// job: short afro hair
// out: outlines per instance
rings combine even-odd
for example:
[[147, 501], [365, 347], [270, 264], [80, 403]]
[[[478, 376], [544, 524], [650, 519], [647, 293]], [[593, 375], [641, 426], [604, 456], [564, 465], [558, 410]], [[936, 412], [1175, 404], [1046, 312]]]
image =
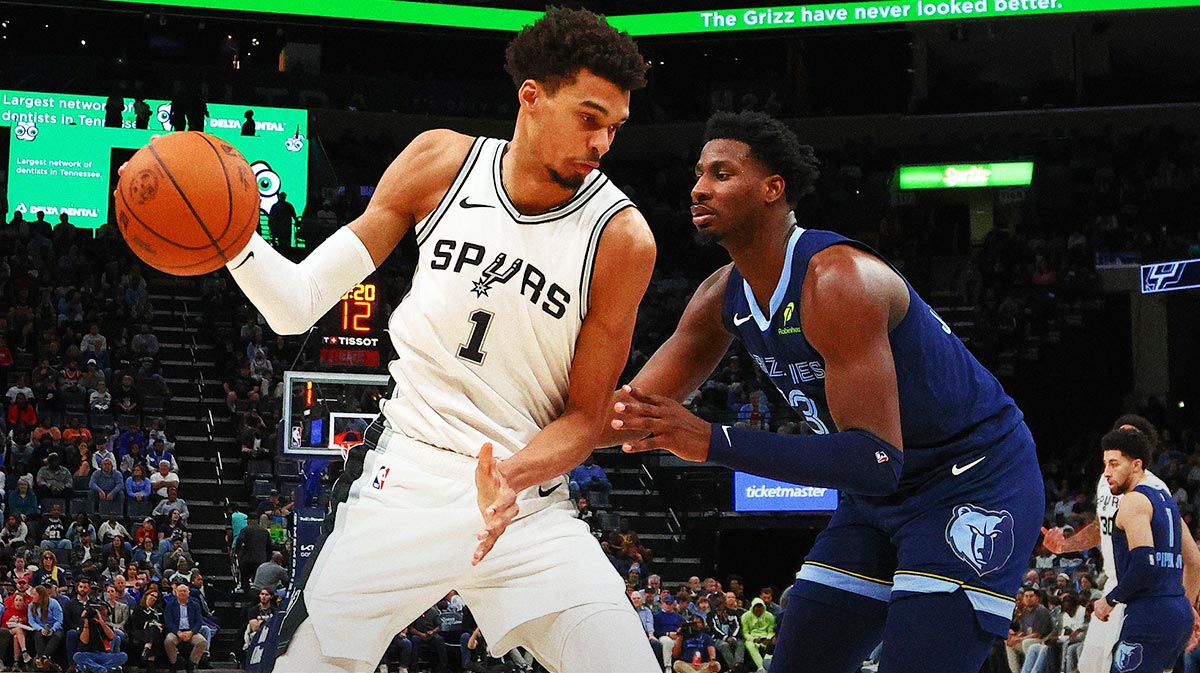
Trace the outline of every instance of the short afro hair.
[[1150, 456], [1150, 444], [1149, 439], [1141, 430], [1129, 429], [1118, 429], [1109, 432], [1101, 439], [1101, 447], [1103, 451], [1114, 450], [1119, 451], [1131, 460], [1142, 460], [1144, 468], [1148, 463]]
[[1124, 414], [1116, 419], [1111, 429], [1116, 430], [1122, 428], [1122, 426], [1129, 426], [1136, 429], [1144, 434], [1147, 438], [1152, 449], [1158, 444], [1158, 433], [1156, 428], [1153, 423], [1143, 416], [1136, 414]]
[[805, 195], [813, 191], [815, 182], [819, 175], [819, 163], [811, 146], [801, 144], [796, 134], [783, 123], [763, 113], [751, 111], [737, 113], [723, 112], [715, 113], [707, 122], [704, 139], [706, 143], [715, 139], [728, 139], [743, 142], [749, 147], [751, 156], [773, 173], [781, 176], [785, 182], [785, 194], [789, 204], [793, 206]]
[[648, 64], [629, 35], [612, 28], [603, 17], [586, 10], [574, 10], [561, 7], [549, 7], [542, 18], [522, 30], [507, 46], [505, 69], [519, 88], [525, 80], [536, 80], [552, 93], [561, 85], [572, 81], [580, 69], [584, 68], [629, 92], [645, 87]]

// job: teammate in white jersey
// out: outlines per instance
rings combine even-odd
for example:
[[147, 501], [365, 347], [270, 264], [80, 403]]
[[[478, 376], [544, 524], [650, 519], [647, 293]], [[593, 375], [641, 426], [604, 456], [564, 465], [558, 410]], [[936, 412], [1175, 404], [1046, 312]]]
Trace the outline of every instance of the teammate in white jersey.
[[[1082, 527], [1070, 538], [1066, 538], [1061, 528], [1043, 529], [1044, 537], [1043, 544], [1051, 553], [1059, 554], [1088, 550], [1100, 545], [1103, 561], [1104, 584], [1100, 589], [1105, 596], [1119, 584], [1114, 559], [1112, 532], [1121, 496], [1113, 494], [1107, 480], [1101, 474], [1096, 489], [1096, 519]], [[1113, 650], [1119, 640], [1124, 618], [1124, 604], [1117, 604], [1106, 622], [1094, 618], [1090, 621], [1078, 664], [1078, 673], [1110, 673]], [[1137, 430], [1147, 437], [1152, 447], [1156, 445], [1158, 436], [1155, 426], [1143, 416], [1127, 414], [1120, 417], [1114, 422], [1113, 429], [1128, 429]], [[1194, 604], [1200, 593], [1200, 569], [1185, 566], [1185, 586], [1189, 598]], [[1145, 470], [1145, 477], [1142, 483], [1170, 494], [1168, 486], [1149, 470]], [[1190, 532], [1184, 528], [1182, 543], [1195, 545]], [[1195, 639], [1189, 646], [1189, 650], [1195, 646]]]
[[228, 266], [237, 282], [278, 333], [301, 333], [384, 260], [408, 231], [415, 234], [420, 256], [411, 291], [390, 319], [390, 332], [398, 355], [389, 368], [397, 386], [334, 486], [332, 523], [289, 604], [282, 626], [276, 672], [372, 671], [394, 635], [452, 588], [460, 591], [495, 653], [521, 644], [555, 673], [646, 673], [659, 670], [621, 581], [569, 503], [563, 475], [586, 457], [606, 424], [608, 400], [627, 359], [640, 299], [648, 284], [655, 257], [654, 240], [642, 215], [596, 168], [629, 113], [630, 90], [644, 86], [646, 63], [631, 39], [588, 11], [552, 9], [508, 45], [506, 68], [518, 86], [519, 111], [512, 141], [477, 139], [442, 129], [421, 134], [398, 156], [383, 176], [365, 213], [332, 236], [298, 265], [285, 260], [257, 236]]

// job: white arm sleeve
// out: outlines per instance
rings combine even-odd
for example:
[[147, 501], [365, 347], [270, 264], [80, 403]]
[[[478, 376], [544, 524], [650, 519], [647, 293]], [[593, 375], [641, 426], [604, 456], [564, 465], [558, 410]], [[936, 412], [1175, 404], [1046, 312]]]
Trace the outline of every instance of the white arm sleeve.
[[344, 295], [376, 269], [368, 249], [353, 231], [344, 225], [299, 263], [291, 262], [273, 248], [257, 233], [252, 234], [250, 241], [241, 254], [226, 266], [236, 282], [277, 334], [299, 334], [308, 329]]

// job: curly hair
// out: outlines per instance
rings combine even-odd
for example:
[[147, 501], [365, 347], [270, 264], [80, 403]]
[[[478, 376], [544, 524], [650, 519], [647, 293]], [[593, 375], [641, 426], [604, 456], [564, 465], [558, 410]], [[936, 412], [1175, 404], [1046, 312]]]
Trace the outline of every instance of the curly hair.
[[819, 163], [811, 146], [802, 144], [794, 132], [781, 122], [760, 112], [747, 111], [739, 113], [717, 112], [707, 121], [704, 138], [705, 143], [714, 139], [730, 139], [748, 144], [751, 156], [761, 163], [770, 171], [781, 176], [785, 182], [785, 194], [789, 204], [794, 206], [801, 197], [813, 191], [815, 182], [819, 175]]
[[549, 7], [543, 17], [521, 31], [507, 46], [505, 69], [519, 88], [524, 81], [532, 79], [543, 85], [552, 93], [561, 85], [572, 81], [580, 69], [584, 68], [628, 91], [645, 87], [648, 64], [629, 35], [612, 28], [603, 17], [586, 10], [574, 10], [561, 7]]
[[1149, 461], [1151, 448], [1148, 437], [1141, 430], [1131, 429], [1119, 429], [1108, 432], [1101, 440], [1101, 449], [1106, 450], [1118, 450], [1131, 460], [1142, 460], [1144, 468]]

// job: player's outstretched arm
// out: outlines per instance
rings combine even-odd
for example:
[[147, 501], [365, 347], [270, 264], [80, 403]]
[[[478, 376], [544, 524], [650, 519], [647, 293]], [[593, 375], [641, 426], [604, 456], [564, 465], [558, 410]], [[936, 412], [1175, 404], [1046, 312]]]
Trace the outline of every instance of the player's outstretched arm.
[[336, 232], [298, 264], [286, 259], [255, 232], [243, 252], [237, 253], [227, 267], [238, 284], [277, 334], [297, 334], [309, 328], [345, 294], [372, 272], [391, 252], [402, 237], [418, 220], [433, 210], [453, 180], [473, 139], [445, 129], [422, 133], [401, 152], [384, 174], [365, 212], [358, 218]]
[[622, 445], [626, 452], [666, 449], [687, 460], [715, 462], [730, 468], [780, 480], [841, 489], [865, 495], [885, 495], [896, 491], [903, 463], [897, 380], [887, 333], [907, 311], [908, 291], [902, 280], [877, 258], [845, 246], [835, 246], [813, 256], [801, 296], [801, 323], [806, 337], [825, 359], [826, 392], [829, 409], [840, 432], [826, 435], [789, 435], [704, 423], [672, 400], [631, 389], [634, 399], [617, 418], [623, 428], [654, 434], [650, 437]]
[[[734, 336], [725, 329], [722, 319], [722, 305], [731, 265], [726, 265], [715, 272], [700, 285], [690, 300], [675, 331], [652, 356], [632, 381], [631, 386], [647, 394], [660, 395], [681, 402], [690, 393], [700, 387], [712, 373], [728, 349]], [[643, 438], [646, 432], [622, 430], [611, 423], [605, 429], [597, 445], [601, 447], [617, 445]], [[624, 388], [613, 393], [613, 409], [619, 414], [633, 398]]]
[[1071, 538], [1066, 538], [1061, 528], [1042, 528], [1043, 538], [1043, 544], [1052, 554], [1059, 554], [1089, 550], [1099, 545], [1101, 541], [1098, 521], [1094, 520], [1078, 529]]

